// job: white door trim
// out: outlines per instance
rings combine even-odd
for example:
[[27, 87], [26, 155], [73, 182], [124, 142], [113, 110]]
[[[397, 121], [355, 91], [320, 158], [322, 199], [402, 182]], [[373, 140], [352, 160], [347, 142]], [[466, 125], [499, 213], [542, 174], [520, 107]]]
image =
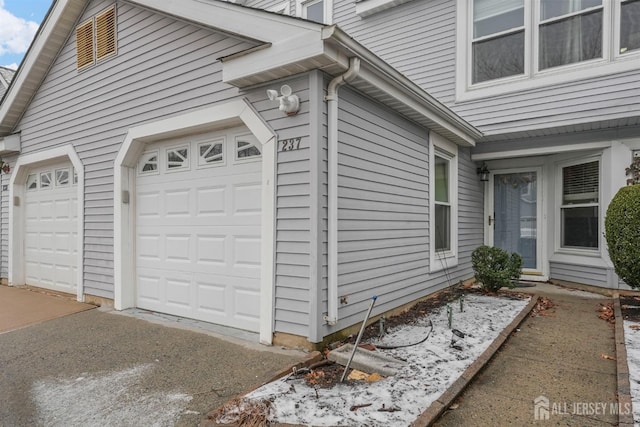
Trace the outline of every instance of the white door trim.
[[24, 245], [23, 237], [25, 232], [24, 215], [24, 207], [25, 185], [28, 174], [26, 170], [30, 167], [53, 162], [59, 160], [70, 160], [78, 176], [77, 190], [78, 245], [77, 252], [77, 301], [84, 301], [83, 271], [84, 263], [84, 167], [72, 144], [21, 156], [17, 160], [10, 180], [9, 191], [9, 254], [8, 276], [9, 284], [13, 286], [25, 284]]
[[245, 124], [262, 145], [262, 227], [260, 306], [260, 341], [265, 344], [272, 344], [274, 316], [275, 250], [275, 168], [277, 136], [246, 99], [239, 99], [142, 125], [129, 129], [114, 163], [114, 238], [115, 308], [121, 310], [135, 306], [135, 246], [134, 212], [135, 170], [138, 158], [146, 143], [168, 138], [207, 131], [234, 125]]
[[536, 254], [538, 269], [534, 270], [528, 270], [531, 274], [525, 273], [521, 275], [521, 279], [535, 281], [544, 281], [548, 280], [546, 245], [543, 243], [545, 238], [546, 222], [544, 219], [545, 180], [543, 174], [543, 168], [539, 166], [523, 167], [492, 170], [488, 184], [488, 189], [485, 208], [485, 216], [484, 220], [485, 228], [485, 245], [494, 246], [494, 226], [488, 224], [488, 219], [490, 215], [495, 222], [494, 205], [494, 183], [495, 175], [500, 174], [504, 174], [528, 172], [536, 172], [537, 178], [537, 204], [536, 209], [537, 221]]

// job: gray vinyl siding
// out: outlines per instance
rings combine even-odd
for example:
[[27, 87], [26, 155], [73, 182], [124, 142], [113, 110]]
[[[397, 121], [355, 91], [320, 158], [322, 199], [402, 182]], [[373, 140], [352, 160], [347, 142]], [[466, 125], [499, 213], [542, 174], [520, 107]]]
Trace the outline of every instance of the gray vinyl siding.
[[[525, 132], [533, 129], [561, 127], [588, 122], [595, 123], [640, 115], [640, 71], [633, 71], [529, 90], [457, 104], [452, 106], [455, 111], [479, 129], [489, 135], [514, 132]], [[594, 125], [588, 130], [597, 130], [600, 126]]]
[[[311, 234], [310, 207], [311, 199], [310, 176], [310, 147], [316, 144], [310, 132], [310, 104], [309, 75], [304, 75], [296, 78], [253, 90], [247, 93], [247, 97], [258, 112], [278, 135], [278, 140], [301, 137], [300, 149], [289, 151], [282, 151], [282, 143], [277, 143], [276, 188], [275, 297], [274, 302], [275, 331], [309, 337], [310, 304], [313, 299], [310, 294]], [[278, 109], [278, 103], [268, 100], [266, 96], [266, 89], [279, 87], [286, 82], [301, 101], [300, 111], [294, 116], [287, 116]]]
[[[626, 125], [638, 123], [637, 118], [640, 114], [640, 72], [636, 70], [523, 90], [498, 96], [491, 96], [472, 101], [456, 102], [455, 95], [456, 82], [456, 2], [452, 0], [415, 0], [362, 18], [355, 14], [355, 0], [334, 0], [334, 22], [355, 39], [398, 70], [491, 138], [502, 134], [527, 132], [533, 129], [562, 128], [588, 130], [618, 125], [620, 119], [636, 117], [631, 124], [622, 122]], [[585, 127], [585, 123], [603, 123]]]
[[[236, 97], [238, 90], [221, 82], [221, 64], [215, 59], [249, 48], [248, 43], [203, 29], [123, 2], [117, 2], [118, 28], [118, 54], [78, 73], [75, 66], [75, 35], [71, 36], [63, 48], [22, 119], [18, 127], [22, 132], [22, 153], [27, 154], [67, 144], [73, 145], [84, 166], [85, 186], [84, 286], [85, 293], [113, 299], [113, 163], [127, 130], [131, 127], [207, 106]], [[80, 22], [109, 7], [113, 1], [92, 1]], [[8, 205], [3, 198], [3, 213]]]
[[346, 304], [340, 306], [338, 329], [360, 322], [372, 296], [378, 296], [374, 314], [386, 311], [472, 276], [469, 253], [482, 242], [482, 191], [468, 149], [459, 149], [459, 265], [431, 275], [429, 263], [429, 164], [428, 131], [345, 88], [340, 91], [339, 112], [339, 224], [338, 269], [339, 297], [346, 297]]
[[334, 0], [334, 23], [338, 25], [356, 40], [442, 102], [453, 103], [455, 94], [455, 31], [456, 25], [455, 0], [414, 0], [363, 18], [355, 14], [355, 0]]
[[610, 287], [609, 282], [609, 277], [612, 271], [599, 267], [593, 267], [586, 265], [581, 265], [565, 263], [550, 262], [550, 279], [553, 279], [578, 283], [602, 287]]

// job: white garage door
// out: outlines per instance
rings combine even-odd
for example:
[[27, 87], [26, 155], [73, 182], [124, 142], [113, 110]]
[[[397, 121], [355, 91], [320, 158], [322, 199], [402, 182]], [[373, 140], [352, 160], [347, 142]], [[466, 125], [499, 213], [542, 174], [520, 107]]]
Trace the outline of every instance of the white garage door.
[[26, 184], [25, 203], [25, 237], [24, 242], [25, 276], [27, 284], [53, 290], [76, 294], [77, 286], [78, 235], [77, 200], [77, 179], [70, 162], [46, 167], [35, 168], [29, 171]]
[[254, 331], [259, 330], [260, 290], [261, 204], [261, 158], [260, 145], [253, 135], [236, 130], [148, 145], [138, 164], [136, 187], [136, 247], [137, 307]]

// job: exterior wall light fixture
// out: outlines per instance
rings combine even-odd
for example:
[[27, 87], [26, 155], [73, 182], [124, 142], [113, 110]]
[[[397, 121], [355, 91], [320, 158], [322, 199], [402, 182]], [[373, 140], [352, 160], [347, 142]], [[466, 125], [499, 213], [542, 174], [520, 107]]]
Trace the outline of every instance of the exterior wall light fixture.
[[290, 116], [296, 115], [298, 112], [300, 107], [300, 103], [299, 99], [297, 95], [292, 95], [292, 91], [291, 87], [287, 85], [283, 85], [280, 89], [281, 97], [276, 90], [267, 90], [267, 95], [270, 101], [280, 101], [279, 110]]
[[489, 181], [489, 176], [490, 172], [486, 164], [483, 164], [481, 167], [477, 168], [477, 173], [480, 177], [480, 182], [485, 182]]

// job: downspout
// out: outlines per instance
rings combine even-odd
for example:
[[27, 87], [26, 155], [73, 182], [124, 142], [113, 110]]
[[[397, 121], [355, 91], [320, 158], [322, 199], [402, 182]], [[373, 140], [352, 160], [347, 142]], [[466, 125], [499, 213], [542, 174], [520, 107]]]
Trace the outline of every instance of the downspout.
[[354, 79], [360, 71], [360, 58], [352, 57], [349, 62], [349, 68], [345, 73], [334, 78], [328, 85], [327, 94], [324, 98], [327, 102], [328, 114], [327, 120], [328, 134], [328, 262], [328, 274], [327, 315], [323, 319], [330, 325], [335, 325], [338, 320], [338, 88]]

